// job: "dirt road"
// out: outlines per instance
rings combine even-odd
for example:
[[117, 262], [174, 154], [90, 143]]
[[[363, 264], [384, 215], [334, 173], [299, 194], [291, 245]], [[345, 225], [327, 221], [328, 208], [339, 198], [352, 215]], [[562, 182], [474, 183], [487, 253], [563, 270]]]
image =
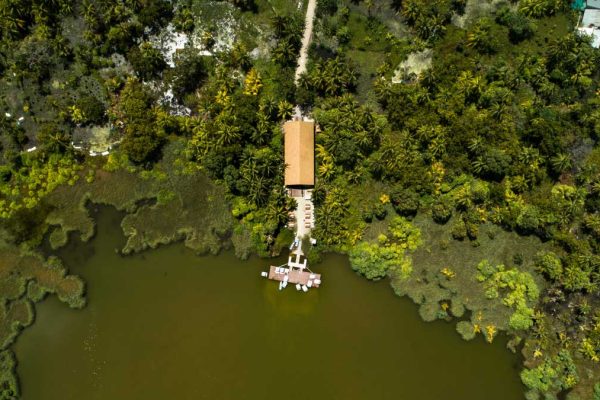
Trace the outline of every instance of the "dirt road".
[[313, 25], [316, 6], [317, 0], [309, 0], [305, 20], [305, 28], [302, 40], [302, 44], [299, 56], [297, 68], [295, 74], [295, 82], [297, 86], [300, 75], [306, 72], [306, 66], [308, 55], [308, 48], [309, 48], [312, 35]]

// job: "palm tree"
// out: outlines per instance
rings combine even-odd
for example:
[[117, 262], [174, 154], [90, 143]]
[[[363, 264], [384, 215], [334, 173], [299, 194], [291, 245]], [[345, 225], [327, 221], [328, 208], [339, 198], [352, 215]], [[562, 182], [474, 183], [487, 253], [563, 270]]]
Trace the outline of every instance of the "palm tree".
[[11, 36], [14, 37], [19, 34], [22, 29], [24, 28], [25, 24], [25, 23], [23, 19], [17, 18], [11, 16], [7, 16], [4, 20], [4, 23]]
[[280, 120], [286, 120], [292, 116], [293, 112], [293, 105], [287, 101], [285, 100], [280, 100], [277, 106], [278, 107], [277, 114], [277, 115]]
[[569, 156], [570, 155], [568, 155], [564, 153], [560, 153], [553, 157], [552, 157], [550, 161], [553, 168], [557, 173], [561, 173], [565, 172], [572, 167], [572, 162]]
[[279, 202], [275, 201], [270, 201], [268, 205], [266, 211], [268, 221], [269, 220], [275, 221], [278, 226], [284, 226], [288, 219], [287, 210], [284, 203], [283, 204]]
[[418, 19], [421, 14], [421, 10], [418, 4], [417, 0], [407, 0], [402, 10], [402, 14], [409, 24], [414, 24]]
[[511, 187], [515, 192], [519, 193], [523, 193], [527, 191], [529, 187], [527, 180], [523, 175], [519, 175], [512, 177]]
[[484, 171], [486, 167], [486, 163], [485, 162], [481, 156], [480, 155], [477, 159], [472, 162], [472, 166], [473, 170], [476, 174], [480, 174]]
[[481, 136], [477, 136], [477, 137], [470, 139], [468, 146], [467, 146], [470, 151], [475, 154], [479, 154], [484, 148], [485, 141], [484, 140]]
[[519, 11], [527, 16], [534, 17], [538, 17], [543, 16], [548, 6], [548, 2], [544, 0], [528, 0], [520, 2]]
[[222, 123], [224, 124], [219, 124], [217, 131], [218, 137], [217, 142], [220, 146], [225, 145], [230, 145], [238, 141], [241, 137], [241, 132], [239, 127], [231, 124], [226, 124]]
[[445, 154], [446, 150], [446, 139], [444, 135], [441, 135], [436, 137], [430, 142], [428, 146], [428, 150], [432, 157], [438, 159]]
[[281, 40], [277, 45], [273, 51], [273, 57], [276, 62], [281, 65], [288, 65], [295, 61], [296, 54], [296, 50], [289, 40]]

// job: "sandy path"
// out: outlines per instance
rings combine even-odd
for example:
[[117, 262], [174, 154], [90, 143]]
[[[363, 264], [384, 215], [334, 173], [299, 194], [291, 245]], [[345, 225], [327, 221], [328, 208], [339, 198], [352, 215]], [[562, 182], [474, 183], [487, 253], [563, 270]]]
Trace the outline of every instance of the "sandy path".
[[300, 75], [306, 72], [306, 65], [308, 57], [308, 50], [312, 36], [313, 24], [316, 6], [316, 0], [309, 0], [305, 20], [305, 28], [302, 40], [302, 44], [298, 61], [298, 65], [295, 74], [295, 83], [297, 86]]

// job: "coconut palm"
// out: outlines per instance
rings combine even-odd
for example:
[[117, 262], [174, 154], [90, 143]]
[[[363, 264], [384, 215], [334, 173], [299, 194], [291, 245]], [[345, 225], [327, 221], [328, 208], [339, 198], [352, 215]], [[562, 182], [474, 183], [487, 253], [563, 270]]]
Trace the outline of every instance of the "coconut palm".
[[293, 112], [293, 105], [287, 101], [286, 100], [282, 100], [278, 102], [277, 107], [277, 115], [280, 121], [281, 120], [286, 120], [292, 116]]
[[230, 145], [236, 143], [241, 137], [241, 132], [239, 127], [232, 124], [224, 123], [219, 123], [217, 129], [217, 144], [220, 146], [226, 145]]
[[567, 171], [568, 170], [572, 167], [572, 163], [571, 159], [568, 154], [562, 153], [560, 153], [553, 157], [552, 157], [550, 161], [553, 168], [557, 173], [562, 173]]

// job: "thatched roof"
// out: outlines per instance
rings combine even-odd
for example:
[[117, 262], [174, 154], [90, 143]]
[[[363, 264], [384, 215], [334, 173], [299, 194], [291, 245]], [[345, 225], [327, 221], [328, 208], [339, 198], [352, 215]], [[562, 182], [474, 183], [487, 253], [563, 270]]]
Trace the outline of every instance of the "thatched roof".
[[315, 163], [314, 156], [314, 139], [315, 125], [313, 121], [288, 121], [283, 125], [284, 133], [285, 157], [285, 186], [314, 186], [314, 167]]

